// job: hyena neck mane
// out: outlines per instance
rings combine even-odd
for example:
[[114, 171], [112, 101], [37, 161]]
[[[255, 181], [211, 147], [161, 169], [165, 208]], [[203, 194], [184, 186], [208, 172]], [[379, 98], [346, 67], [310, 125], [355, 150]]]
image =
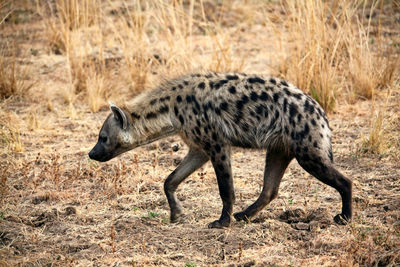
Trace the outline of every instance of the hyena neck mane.
[[168, 93], [168, 90], [162, 87], [157, 87], [159, 88], [144, 92], [136, 97], [131, 101], [125, 104], [125, 111], [130, 114], [132, 121], [130, 129], [133, 135], [137, 138], [138, 146], [147, 144], [157, 140], [174, 134], [178, 132], [174, 127], [171, 121], [170, 111], [171, 111], [170, 103], [171, 97]]

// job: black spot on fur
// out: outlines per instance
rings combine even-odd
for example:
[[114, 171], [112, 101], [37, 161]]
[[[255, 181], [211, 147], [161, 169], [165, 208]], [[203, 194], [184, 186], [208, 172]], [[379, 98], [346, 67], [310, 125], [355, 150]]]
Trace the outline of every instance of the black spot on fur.
[[287, 98], [284, 98], [283, 107], [283, 112], [286, 113], [287, 112], [287, 108], [288, 104]]
[[274, 102], [278, 102], [280, 95], [280, 93], [275, 93], [274, 92], [273, 97]]
[[192, 97], [191, 97], [193, 102], [195, 105], [196, 109], [200, 110], [200, 105], [195, 96], [196, 95], [192, 95]]
[[228, 80], [227, 80], [223, 79], [225, 80], [220, 80], [219, 82], [215, 84], [215, 89], [218, 89], [222, 86], [228, 82]]
[[150, 105], [154, 105], [157, 101], [157, 99], [153, 99], [150, 101]]
[[158, 115], [153, 112], [151, 112], [146, 115], [146, 119], [150, 119], [158, 117], [156, 116]]
[[333, 162], [333, 155], [331, 147], [328, 152], [328, 156], [331, 162]]
[[270, 84], [271, 83], [275, 85], [276, 85], [276, 80], [274, 78], [270, 78], [269, 82], [270, 80]]
[[158, 100], [161, 102], [163, 102], [167, 100], [170, 100], [170, 96], [164, 96], [166, 97], [162, 97]]
[[281, 81], [281, 85], [286, 86], [288, 86], [287, 82], [283, 80]]
[[217, 143], [214, 147], [216, 152], [219, 153], [221, 152], [221, 146], [218, 144]]
[[204, 147], [204, 149], [208, 151], [209, 149], [210, 151], [211, 146], [209, 142], [205, 142]]
[[246, 123], [242, 123], [241, 126], [242, 130], [245, 132], [247, 132], [249, 129], [249, 125], [245, 122]]
[[318, 148], [318, 143], [315, 141], [314, 140], [313, 146], [316, 148]]
[[140, 115], [136, 114], [138, 113], [132, 112], [131, 115], [133, 118], [138, 119], [140, 118]]
[[235, 94], [236, 92], [236, 88], [233, 86], [232, 85], [229, 89], [229, 91], [231, 94]]
[[182, 98], [179, 94], [176, 98], [176, 100], [178, 103], [182, 102]]
[[208, 135], [208, 129], [209, 128], [205, 127], [203, 129], [206, 135], [207, 133]]
[[241, 99], [243, 103], [244, 104], [248, 103], [249, 99], [247, 95], [243, 95]]
[[302, 98], [302, 94], [298, 93], [294, 93], [296, 94], [292, 94], [296, 99], [301, 100]]
[[204, 118], [208, 123], [209, 119], [209, 118], [206, 112], [203, 113]]
[[259, 95], [260, 100], [265, 101], [268, 99], [268, 94], [266, 92], [262, 92], [260, 96]]
[[258, 100], [258, 94], [257, 93], [253, 91], [252, 93], [251, 91], [250, 98], [251, 100], [255, 102]]
[[258, 77], [254, 77], [252, 78], [248, 78], [248, 82], [251, 83], [259, 83], [264, 84], [265, 82], [264, 80]]
[[242, 100], [237, 100], [236, 103], [236, 107], [238, 110], [242, 110], [244, 104]]
[[226, 79], [229, 80], [236, 80], [240, 78], [236, 75], [226, 75]]
[[311, 104], [310, 104], [308, 100], [306, 100], [304, 106], [304, 111], [310, 113], [308, 114], [313, 114], [314, 112], [314, 106]]
[[227, 102], [222, 102], [220, 105], [220, 109], [226, 111], [228, 109], [228, 105]]
[[195, 115], [198, 115], [198, 110], [197, 109], [193, 107], [192, 110]]
[[296, 104], [292, 103], [289, 105], [289, 113], [291, 117], [293, 117], [298, 113], [297, 106]]
[[183, 85], [180, 84], [178, 85], [179, 89], [183, 89]]
[[311, 122], [313, 126], [316, 126], [316, 122], [315, 119], [312, 119]]
[[175, 105], [174, 108], [174, 112], [175, 116], [178, 116], [179, 112], [177, 107]]
[[198, 135], [201, 135], [201, 131], [200, 131], [199, 127], [195, 127], [195, 130]]
[[302, 118], [302, 114], [299, 113], [297, 116], [298, 123], [299, 122], [301, 122]]
[[283, 87], [283, 90], [287, 96], [291, 96], [292, 94], [288, 89], [286, 86], [284, 89]]
[[206, 83], [202, 82], [198, 84], [198, 88], [202, 90], [205, 88], [205, 84]]
[[221, 157], [221, 160], [224, 161], [226, 160], [226, 157], [224, 153]]
[[173, 88], [172, 86], [172, 90], [175, 91], [176, 89], [175, 85]]
[[169, 107], [167, 106], [162, 106], [159, 110], [160, 115], [161, 114], [170, 112], [169, 111]]
[[256, 113], [260, 115], [263, 113], [265, 106], [263, 105], [259, 105], [257, 106], [256, 107]]
[[243, 112], [241, 111], [239, 111], [235, 114], [234, 121], [237, 125], [243, 117]]
[[216, 134], [214, 131], [212, 134], [212, 138], [214, 141], [218, 141], [216, 140], [218, 139]]
[[188, 81], [184, 81], [184, 85], [187, 86], [189, 84]]
[[212, 90], [214, 87], [214, 82], [213, 81], [209, 81], [209, 86]]
[[186, 99], [187, 103], [191, 103], [192, 101], [192, 96], [188, 95], [187, 94]]
[[184, 119], [182, 115], [179, 115], [179, 120], [182, 125], [184, 124]]

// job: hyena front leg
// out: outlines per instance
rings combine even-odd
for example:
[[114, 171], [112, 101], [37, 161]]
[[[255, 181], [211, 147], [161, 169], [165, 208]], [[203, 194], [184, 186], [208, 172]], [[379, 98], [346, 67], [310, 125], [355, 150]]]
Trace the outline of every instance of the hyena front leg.
[[221, 200], [222, 198], [223, 207], [220, 219], [213, 222], [208, 225], [209, 228], [218, 228], [229, 227], [231, 223], [231, 218], [233, 207], [235, 200], [234, 189], [231, 169], [230, 158], [230, 147], [217, 144], [212, 147], [210, 151], [211, 155], [211, 160], [216, 174]]
[[291, 161], [293, 157], [289, 156], [282, 152], [268, 151], [266, 157], [266, 161], [264, 175], [264, 181], [263, 188], [259, 197], [256, 201], [245, 210], [234, 214], [235, 219], [239, 221], [243, 220], [248, 221], [267, 205], [270, 202], [277, 197], [278, 193], [279, 186], [284, 173], [288, 165]]
[[205, 163], [209, 160], [209, 158], [206, 153], [202, 151], [195, 148], [190, 148], [188, 153], [176, 169], [169, 175], [164, 184], [164, 189], [170, 208], [170, 222], [176, 222], [179, 216], [182, 212], [181, 205], [176, 197], [175, 192], [180, 183], [186, 179], [189, 175], [199, 168]]

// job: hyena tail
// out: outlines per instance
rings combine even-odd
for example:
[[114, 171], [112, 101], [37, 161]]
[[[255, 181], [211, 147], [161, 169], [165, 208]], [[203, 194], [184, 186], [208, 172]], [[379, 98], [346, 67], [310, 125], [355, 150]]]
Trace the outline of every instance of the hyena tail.
[[346, 224], [346, 222], [351, 220], [352, 214], [352, 181], [339, 172], [333, 165], [332, 161], [328, 159], [324, 160], [317, 156], [316, 159], [310, 160], [309, 159], [305, 160], [301, 157], [296, 157], [299, 164], [309, 173], [315, 177], [322, 182], [336, 189], [340, 193], [342, 200], [342, 210], [341, 214], [336, 215], [334, 219], [336, 223], [341, 224]]

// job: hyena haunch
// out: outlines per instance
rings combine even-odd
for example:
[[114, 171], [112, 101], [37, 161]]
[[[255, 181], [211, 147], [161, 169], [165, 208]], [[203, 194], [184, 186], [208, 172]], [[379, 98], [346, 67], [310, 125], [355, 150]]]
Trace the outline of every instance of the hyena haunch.
[[223, 207], [220, 219], [209, 224], [210, 228], [230, 227], [233, 204], [235, 200], [230, 160], [231, 146], [265, 149], [267, 150], [263, 189], [258, 199], [245, 210], [234, 214], [236, 220], [248, 220], [255, 215], [272, 200], [277, 197], [280, 182], [286, 168], [293, 158], [308, 172], [324, 183], [333, 187], [340, 193], [342, 200], [342, 212], [333, 218], [337, 223], [343, 224], [350, 220], [352, 215], [352, 181], [347, 178], [334, 168], [331, 146], [331, 133], [325, 113], [319, 105], [310, 97], [297, 88], [283, 80], [267, 77], [234, 73], [225, 74], [211, 73], [187, 75], [174, 80], [165, 82], [152, 91], [145, 92], [134, 99], [123, 109], [111, 104], [111, 113], [100, 130], [98, 142], [89, 154], [89, 158], [100, 161], [107, 161], [124, 152], [167, 136], [178, 134], [189, 147], [189, 152], [180, 164], [166, 179], [164, 186], [171, 213], [170, 219], [174, 223], [183, 212], [175, 193], [178, 185], [193, 172], [211, 159], [216, 175]]

